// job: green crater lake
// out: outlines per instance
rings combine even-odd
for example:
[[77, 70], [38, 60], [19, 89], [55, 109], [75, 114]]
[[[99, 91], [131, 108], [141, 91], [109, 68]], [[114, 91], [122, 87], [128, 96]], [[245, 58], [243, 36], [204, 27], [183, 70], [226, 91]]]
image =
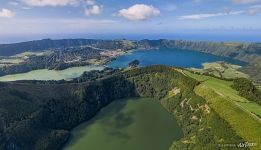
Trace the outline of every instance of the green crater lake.
[[63, 148], [66, 150], [87, 150], [85, 149], [94, 150], [168, 150], [173, 141], [180, 139], [183, 135], [182, 131], [174, 117], [161, 105], [159, 101], [148, 99], [139, 98], [139, 99], [118, 100], [113, 102], [104, 108], [91, 120], [85, 123], [84, 123], [72, 130], [72, 137], [68, 144]]
[[81, 67], [73, 67], [63, 70], [50, 70], [46, 69], [34, 70], [26, 73], [22, 73], [10, 75], [8, 75], [0, 77], [0, 81], [9, 81], [26, 80], [62, 80], [62, 79], [66, 80], [70, 80], [70, 79], [79, 77], [86, 71], [97, 70], [101, 70], [105, 68], [101, 66], [83, 66]]

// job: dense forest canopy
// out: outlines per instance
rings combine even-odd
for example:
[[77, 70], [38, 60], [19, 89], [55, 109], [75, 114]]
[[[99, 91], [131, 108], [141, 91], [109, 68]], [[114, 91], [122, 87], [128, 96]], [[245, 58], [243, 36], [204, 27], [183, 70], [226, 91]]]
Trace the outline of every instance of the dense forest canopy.
[[237, 78], [239, 79], [234, 79], [232, 87], [238, 91], [240, 95], [248, 99], [249, 100], [253, 101], [259, 104], [260, 106], [261, 104], [261, 91], [257, 89], [255, 85], [253, 85], [253, 84], [250, 80], [243, 78]]
[[[133, 69], [126, 71], [116, 70], [116, 71], [108, 69], [101, 71], [95, 71], [83, 74], [80, 78], [68, 82], [66, 81], [23, 81], [7, 83], [1, 83], [0, 99], [1, 129], [0, 147], [9, 149], [11, 147], [24, 150], [35, 150], [60, 149], [70, 136], [69, 130], [81, 123], [92, 118], [100, 109], [108, 104], [113, 100], [131, 97], [151, 97], [159, 100], [162, 104], [178, 121], [182, 128], [185, 137], [178, 141], [174, 142], [171, 149], [198, 148], [204, 147], [207, 149], [214, 149], [221, 139], [227, 142], [233, 142], [243, 141], [243, 139], [237, 135], [227, 122], [220, 117], [214, 110], [210, 109], [206, 102], [203, 98], [196, 95], [193, 91], [194, 87], [198, 85], [199, 82], [183, 74], [174, 68], [163, 66], [152, 66], [150, 67]], [[194, 138], [193, 142], [187, 143], [182, 142], [190, 139]]]

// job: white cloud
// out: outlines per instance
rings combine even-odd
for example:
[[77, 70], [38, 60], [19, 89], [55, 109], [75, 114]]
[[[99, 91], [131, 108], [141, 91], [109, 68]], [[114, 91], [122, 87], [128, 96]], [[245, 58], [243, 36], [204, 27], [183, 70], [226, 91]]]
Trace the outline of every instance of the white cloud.
[[63, 6], [70, 5], [74, 5], [79, 3], [79, 0], [22, 0], [22, 2], [29, 6], [35, 6], [39, 7], [48, 6]]
[[91, 6], [91, 8], [85, 9], [85, 14], [86, 16], [97, 15], [101, 13], [103, 8], [103, 6], [96, 5], [92, 5], [94, 6]]
[[28, 10], [33, 9], [31, 7], [27, 7], [21, 6], [23, 7], [19, 7], [24, 10]]
[[85, 4], [91, 6], [95, 5], [96, 4], [96, 0], [19, 0], [21, 1], [25, 4], [31, 6], [36, 6], [40, 7], [47, 6], [64, 6], [68, 5]]
[[95, 3], [95, 0], [85, 0], [86, 4], [89, 5], [95, 5], [96, 1]]
[[85, 8], [85, 12], [84, 10], [86, 16], [97, 15], [98, 15], [102, 12], [103, 8], [103, 6], [101, 5], [96, 5], [96, 0], [84, 0], [87, 6], [87, 8]]
[[15, 14], [10, 10], [8, 9], [4, 9], [0, 10], [0, 18], [10, 18], [14, 17]]
[[213, 17], [223, 16], [234, 15], [242, 14], [246, 11], [231, 11], [233, 12], [221, 13], [211, 13], [199, 14], [187, 15], [178, 17], [179, 20], [196, 20], [208, 18]]
[[121, 16], [130, 20], [146, 20], [154, 16], [159, 16], [160, 14], [160, 10], [156, 8], [151, 5], [139, 4], [135, 4], [137, 5], [134, 5], [126, 9], [119, 10], [118, 15]]
[[261, 0], [232, 0], [234, 3], [239, 4], [251, 4], [261, 2]]
[[261, 13], [261, 5], [253, 5], [255, 6], [251, 6], [247, 12], [249, 15], [255, 15]]

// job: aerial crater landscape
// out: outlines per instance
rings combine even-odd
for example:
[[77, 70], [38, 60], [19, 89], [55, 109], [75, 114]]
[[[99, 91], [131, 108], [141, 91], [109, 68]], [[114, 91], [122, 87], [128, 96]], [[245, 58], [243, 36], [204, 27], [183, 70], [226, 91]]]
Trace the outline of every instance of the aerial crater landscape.
[[181, 1], [175, 0], [157, 1], [142, 0], [136, 1], [90, 0], [0, 0], [0, 150], [156, 150], [261, 150], [261, 4], [261, 0], [223, 0], [219, 1], [203, 0], [193, 0]]

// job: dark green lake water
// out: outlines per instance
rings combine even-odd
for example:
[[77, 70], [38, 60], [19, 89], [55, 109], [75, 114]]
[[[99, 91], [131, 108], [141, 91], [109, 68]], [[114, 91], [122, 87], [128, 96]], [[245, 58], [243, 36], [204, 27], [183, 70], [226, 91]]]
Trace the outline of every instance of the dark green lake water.
[[[79, 126], [72, 131], [73, 135], [72, 139], [65, 149], [68, 150], [167, 150], [172, 142], [181, 138], [182, 136], [182, 132], [174, 117], [165, 110], [160, 104], [160, 103], [154, 100], [142, 99], [131, 99], [129, 100], [119, 100], [114, 102], [105, 108], [94, 118], [90, 121]], [[136, 51], [128, 55], [124, 55], [107, 65], [114, 68], [123, 68], [128, 67], [128, 63], [136, 59], [140, 60], [140, 66], [146, 66], [160, 64], [188, 68], [192, 67], [197, 68], [202, 68], [202, 63], [209, 62], [224, 61], [233, 64], [240, 65], [244, 65], [245, 63], [228, 58], [192, 51], [176, 49], [158, 49], [160, 50]]]
[[113, 102], [109, 105], [103, 109], [90, 121], [83, 124], [76, 128], [72, 131], [73, 137], [64, 150], [167, 150], [173, 141], [181, 138], [183, 134], [174, 117], [164, 109], [158, 101], [149, 99], [129, 99], [127, 100], [118, 100]]

